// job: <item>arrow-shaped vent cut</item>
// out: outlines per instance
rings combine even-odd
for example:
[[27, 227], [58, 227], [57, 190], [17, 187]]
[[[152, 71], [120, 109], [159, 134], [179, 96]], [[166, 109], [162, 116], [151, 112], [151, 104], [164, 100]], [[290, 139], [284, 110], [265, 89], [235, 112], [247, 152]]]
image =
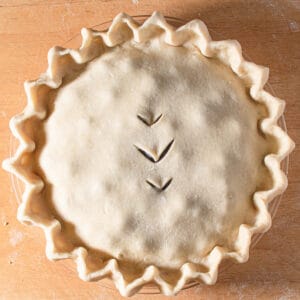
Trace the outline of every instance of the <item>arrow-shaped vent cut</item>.
[[155, 117], [154, 116], [153, 114], [147, 115], [149, 116], [144, 116], [140, 114], [139, 115], [138, 113], [137, 118], [141, 121], [146, 125], [150, 127], [156, 123], [161, 119], [162, 115], [161, 113], [159, 116]]
[[159, 192], [165, 191], [171, 183], [173, 179], [174, 178], [171, 178], [163, 184], [161, 183], [157, 183], [148, 179], [146, 180], [146, 184], [147, 183], [154, 189]]
[[154, 150], [147, 150], [142, 148], [142, 147], [135, 145], [134, 145], [139, 152], [146, 158], [151, 161], [151, 162], [156, 163], [162, 160], [167, 154], [172, 146], [174, 142], [174, 139], [172, 139], [167, 145], [162, 152], [158, 153]]

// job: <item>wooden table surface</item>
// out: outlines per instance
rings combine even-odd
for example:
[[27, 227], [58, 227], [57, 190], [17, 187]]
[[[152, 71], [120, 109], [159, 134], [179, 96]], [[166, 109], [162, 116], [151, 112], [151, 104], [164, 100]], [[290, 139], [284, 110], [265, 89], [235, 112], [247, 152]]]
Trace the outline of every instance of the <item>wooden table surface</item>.
[[[122, 10], [132, 15], [149, 14], [156, 9], [167, 15], [189, 20], [200, 17], [212, 31], [212, 36], [216, 39], [232, 38], [239, 40], [248, 56], [256, 63], [266, 65], [271, 69], [270, 82], [277, 96], [287, 100], [287, 109], [285, 115], [289, 133], [296, 143], [300, 142], [300, 0], [221, 1], [217, 0], [170, 0], [160, 1], [74, 0], [0, 0], [0, 145], [0, 161], [9, 156], [11, 136], [8, 126], [9, 119], [23, 108], [26, 102], [22, 83], [27, 79], [33, 79], [46, 69], [47, 50], [54, 45], [63, 45], [84, 27], [90, 27], [111, 19]], [[181, 292], [175, 299], [300, 299], [300, 228], [299, 224], [300, 208], [300, 148], [296, 148], [290, 157], [289, 186], [284, 195], [271, 229], [251, 252], [248, 263], [231, 267], [219, 276], [219, 282], [214, 286], [200, 286]], [[53, 263], [47, 260], [44, 252], [45, 240], [41, 230], [20, 224], [16, 219], [17, 203], [11, 184], [10, 176], [0, 169], [0, 299], [119, 299], [118, 293], [103, 286], [99, 283], [85, 283], [78, 278], [73, 264], [70, 260]], [[161, 299], [166, 297], [157, 295], [136, 295], [134, 299]]]

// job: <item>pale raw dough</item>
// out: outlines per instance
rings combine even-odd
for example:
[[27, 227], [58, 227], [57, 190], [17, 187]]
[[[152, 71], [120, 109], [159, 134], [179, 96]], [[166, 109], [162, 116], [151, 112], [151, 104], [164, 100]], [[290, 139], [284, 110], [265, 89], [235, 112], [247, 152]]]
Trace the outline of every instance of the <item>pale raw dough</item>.
[[142, 25], [138, 24], [129, 16], [122, 13], [116, 16], [107, 31], [103, 32], [82, 28], [82, 43], [79, 49], [54, 47], [48, 51], [48, 69], [35, 80], [25, 82], [27, 106], [10, 120], [10, 129], [20, 143], [13, 156], [3, 161], [3, 168], [18, 177], [25, 185], [17, 216], [21, 222], [43, 228], [46, 241], [46, 256], [53, 260], [71, 258], [76, 262], [79, 278], [89, 281], [110, 277], [123, 297], [132, 295], [149, 282], [156, 284], [163, 295], [175, 295], [188, 283], [194, 280], [213, 285], [217, 279], [219, 265], [223, 259], [231, 258], [240, 263], [247, 262], [251, 240], [254, 234], [265, 232], [272, 224], [267, 205], [287, 188], [287, 177], [281, 169], [281, 163], [294, 148], [294, 143], [277, 123], [284, 113], [285, 102], [269, 94], [264, 88], [268, 78], [268, 69], [245, 60], [239, 43], [233, 40], [213, 41], [204, 23], [200, 20], [193, 20], [175, 30], [159, 12], [154, 12]]
[[[73, 224], [77, 235], [90, 247], [106, 252], [118, 259], [175, 268], [188, 261], [196, 263], [216, 245], [232, 248], [240, 224], [254, 221], [255, 211], [252, 200], [253, 193], [269, 175], [263, 164], [263, 158], [269, 151], [266, 140], [257, 130], [257, 123], [264, 113], [254, 101], [250, 99], [244, 86], [229, 68], [220, 65], [216, 60], [204, 58], [196, 49], [168, 46], [157, 38], [150, 42], [137, 44], [131, 41], [112, 49], [107, 53], [89, 63], [86, 68], [72, 81], [59, 89], [55, 102], [54, 110], [45, 123], [46, 144], [40, 157], [40, 164], [51, 187], [53, 204], [60, 217]], [[171, 140], [175, 140], [161, 161], [155, 163], [146, 158], [137, 148], [150, 152], [156, 160]], [[171, 183], [162, 192], [150, 185], [146, 180], [159, 187], [172, 178]], [[150, 121], [158, 119], [152, 126], [147, 126], [138, 116]]]

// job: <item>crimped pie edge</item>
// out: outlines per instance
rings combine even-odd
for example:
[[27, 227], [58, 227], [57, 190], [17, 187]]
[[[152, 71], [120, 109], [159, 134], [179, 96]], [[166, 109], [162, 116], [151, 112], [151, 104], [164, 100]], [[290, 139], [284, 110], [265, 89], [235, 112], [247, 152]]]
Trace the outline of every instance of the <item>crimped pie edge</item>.
[[[212, 41], [205, 24], [199, 20], [193, 20], [175, 30], [164, 18], [160, 13], [155, 12], [142, 25], [138, 25], [130, 16], [122, 13], [116, 16], [107, 32], [100, 32], [89, 29], [82, 29], [82, 46], [77, 50], [54, 47], [48, 53], [48, 70], [35, 81], [28, 81], [24, 84], [27, 97], [27, 105], [22, 113], [13, 117], [10, 122], [10, 127], [13, 134], [18, 140], [20, 144], [14, 156], [3, 162], [3, 168], [12, 173], [25, 183], [25, 189], [18, 211], [18, 220], [24, 223], [41, 227], [44, 231], [46, 238], [46, 254], [49, 259], [58, 259], [71, 258], [75, 260], [80, 278], [87, 281], [100, 279], [106, 276], [111, 276], [117, 288], [123, 296], [129, 296], [135, 294], [144, 284], [155, 281], [164, 295], [173, 295], [180, 291], [189, 280], [201, 280], [207, 284], [213, 284], [217, 281], [218, 267], [223, 258], [232, 258], [241, 263], [247, 261], [252, 234], [267, 231], [271, 225], [271, 219], [267, 206], [269, 202], [286, 189], [287, 185], [287, 178], [280, 168], [280, 162], [294, 149], [294, 143], [288, 136], [276, 123], [284, 112], [285, 102], [266, 92], [263, 88], [268, 79], [269, 70], [265, 67], [259, 66], [243, 58], [240, 44], [236, 40]], [[86, 261], [88, 252], [84, 247], [75, 247], [71, 252], [63, 253], [56, 251], [55, 240], [61, 230], [61, 223], [55, 219], [50, 223], [39, 216], [30, 213], [30, 201], [43, 190], [44, 184], [43, 180], [35, 174], [28, 175], [22, 166], [21, 161], [24, 154], [34, 152], [36, 143], [26, 135], [22, 128], [25, 121], [34, 116], [42, 120], [46, 117], [46, 107], [40, 107], [36, 93], [37, 86], [46, 85], [56, 90], [60, 85], [68, 66], [58, 64], [60, 59], [69, 55], [78, 64], [86, 63], [102, 53], [98, 43], [101, 42], [110, 48], [133, 38], [136, 43], [145, 41], [162, 34], [161, 29], [164, 34], [164, 40], [169, 45], [178, 46], [188, 43], [195, 45], [204, 56], [217, 58], [230, 67], [242, 80], [249, 89], [249, 93], [254, 100], [265, 104], [269, 113], [269, 117], [262, 120], [260, 124], [260, 130], [265, 134], [274, 136], [278, 143], [278, 152], [274, 154], [269, 154], [264, 157], [264, 162], [273, 179], [273, 188], [266, 191], [258, 191], [254, 193], [253, 203], [257, 210], [257, 217], [254, 225], [241, 224], [235, 245], [235, 249], [232, 251], [216, 245], [209, 254], [201, 260], [201, 264], [207, 268], [208, 272], [201, 272], [194, 263], [184, 263], [180, 269], [181, 275], [175, 285], [168, 283], [160, 274], [160, 269], [153, 265], [146, 267], [143, 275], [127, 283], [115, 259], [111, 259], [99, 270], [91, 272], [88, 268]]]

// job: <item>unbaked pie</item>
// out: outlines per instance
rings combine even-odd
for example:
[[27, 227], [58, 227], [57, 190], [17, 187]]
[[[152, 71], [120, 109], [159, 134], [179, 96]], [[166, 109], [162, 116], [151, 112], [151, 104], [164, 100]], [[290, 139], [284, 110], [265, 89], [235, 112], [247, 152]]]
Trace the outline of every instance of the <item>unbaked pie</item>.
[[175, 30], [159, 13], [155, 13], [141, 25], [125, 14], [118, 15], [107, 32], [82, 29], [83, 45], [77, 50], [55, 47], [48, 52], [48, 70], [35, 81], [26, 82], [25, 87], [28, 103], [24, 111], [11, 120], [11, 128], [20, 145], [15, 155], [3, 163], [4, 168], [13, 173], [25, 183], [23, 199], [18, 211], [18, 220], [41, 227], [45, 233], [47, 242], [46, 253], [50, 259], [72, 258], [76, 261], [80, 279], [95, 280], [110, 276], [122, 295], [132, 295], [148, 282], [155, 282], [165, 295], [175, 294], [190, 280], [200, 280], [208, 284], [215, 283], [220, 262], [224, 258], [232, 258], [239, 262], [247, 261], [252, 234], [268, 230], [271, 221], [267, 206], [269, 202], [286, 188], [287, 180], [280, 168], [280, 162], [292, 151], [293, 143], [276, 122], [284, 111], [284, 102], [274, 97], [262, 89], [268, 78], [268, 69], [244, 60], [237, 41], [212, 41], [203, 22], [196, 19]]

